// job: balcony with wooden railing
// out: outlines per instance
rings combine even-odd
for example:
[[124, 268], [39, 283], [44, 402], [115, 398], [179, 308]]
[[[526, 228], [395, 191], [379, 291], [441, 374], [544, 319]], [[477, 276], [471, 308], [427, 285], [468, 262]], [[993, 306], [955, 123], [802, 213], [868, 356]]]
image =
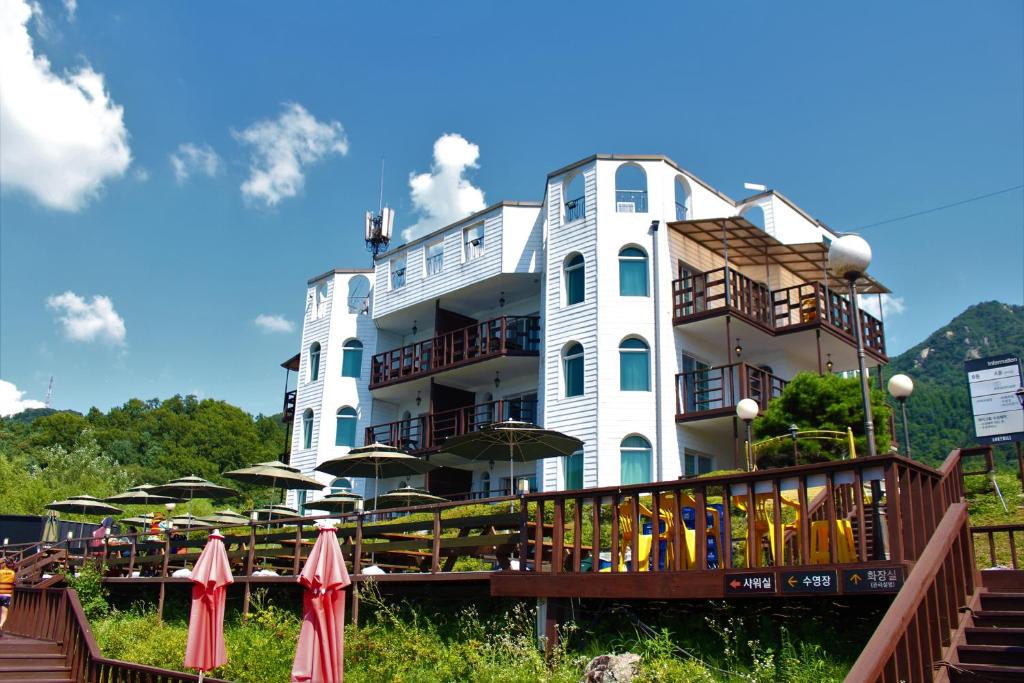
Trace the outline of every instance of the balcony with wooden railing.
[[540, 325], [538, 316], [503, 316], [439, 335], [432, 338], [373, 355], [369, 388], [374, 389], [501, 356], [538, 356], [540, 346]]
[[[729, 314], [739, 317], [771, 334], [783, 334], [822, 326], [853, 342], [854, 337], [852, 308], [849, 299], [840, 292], [816, 282], [798, 285], [774, 291], [733, 269], [721, 268], [673, 280], [673, 319], [676, 326], [714, 316]], [[883, 322], [861, 310], [860, 318], [865, 350], [885, 359], [886, 354]]]
[[286, 423], [290, 423], [294, 421], [297, 391], [295, 390], [285, 391], [283, 406], [283, 412], [282, 421]]
[[756, 401], [762, 411], [767, 408], [768, 402], [780, 395], [788, 382], [764, 369], [745, 363], [735, 363], [727, 365], [676, 374], [676, 421], [696, 420], [728, 414], [732, 416], [736, 404], [745, 397]]
[[507, 420], [518, 420], [536, 423], [537, 413], [537, 399], [516, 398], [492, 401], [445, 411], [431, 412], [427, 414], [366, 427], [365, 443], [384, 443], [415, 454], [429, 453], [437, 450], [446, 438], [477, 431], [487, 424]]

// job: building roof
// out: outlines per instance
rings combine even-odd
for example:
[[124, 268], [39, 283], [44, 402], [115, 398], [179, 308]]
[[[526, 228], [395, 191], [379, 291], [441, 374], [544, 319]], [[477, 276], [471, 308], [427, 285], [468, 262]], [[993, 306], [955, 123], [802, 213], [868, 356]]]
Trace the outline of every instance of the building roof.
[[563, 174], [576, 168], [596, 160], [629, 161], [660, 161], [666, 163], [724, 200], [734, 205], [738, 205], [736, 201], [691, 172], [685, 169], [667, 155], [626, 155], [597, 153], [551, 172], [546, 176], [550, 178]]
[[281, 363], [281, 367], [290, 370], [298, 371], [300, 363], [300, 354], [295, 354], [294, 356], [285, 361], [286, 362]]
[[374, 272], [373, 268], [336, 268], [309, 279], [306, 283], [310, 285], [332, 275], [343, 274], [370, 274]]
[[507, 206], [514, 207], [541, 208], [544, 202], [536, 201], [514, 200], [501, 200], [463, 218], [436, 229], [407, 243], [403, 243], [377, 256], [376, 261], [382, 260], [392, 256], [395, 252], [408, 248], [464, 223], [471, 222], [498, 208]]
[[[807, 282], [836, 282], [836, 277], [829, 275], [827, 267], [827, 248], [823, 242], [785, 244], [740, 216], [671, 222], [668, 226], [725, 259], [727, 253], [729, 264], [742, 267], [753, 267], [773, 263], [785, 268]], [[863, 293], [890, 293], [887, 288], [869, 275], [864, 275], [858, 282], [858, 290]]]

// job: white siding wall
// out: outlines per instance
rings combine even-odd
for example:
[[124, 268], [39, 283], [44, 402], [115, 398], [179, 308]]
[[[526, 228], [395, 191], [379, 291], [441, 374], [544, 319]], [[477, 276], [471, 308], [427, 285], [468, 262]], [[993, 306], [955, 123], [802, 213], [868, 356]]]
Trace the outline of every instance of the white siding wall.
[[[542, 411], [545, 426], [584, 440], [584, 486], [596, 486], [600, 480], [598, 461], [597, 366], [598, 361], [597, 326], [599, 265], [597, 261], [597, 219], [598, 189], [596, 163], [573, 171], [584, 175], [585, 218], [564, 226], [563, 175], [548, 180], [546, 214], [547, 223], [544, 285], [542, 307]], [[564, 398], [561, 352], [569, 341], [579, 342], [584, 348], [584, 395], [576, 397]], [[562, 265], [571, 252], [579, 252], [585, 259], [585, 300], [568, 308], [563, 305]], [[543, 489], [550, 490], [563, 487], [564, 481], [561, 471], [562, 459], [549, 459], [543, 463]]]
[[[405, 248], [397, 249], [376, 262], [376, 293], [374, 317], [379, 318], [402, 308], [467, 287], [504, 272], [536, 272], [539, 262], [537, 254], [539, 208], [501, 205], [474, 219], [458, 223], [437, 234], [424, 238]], [[464, 254], [463, 235], [466, 227], [484, 224], [484, 254], [467, 261]], [[428, 245], [436, 243], [441, 238], [444, 243], [444, 262], [442, 272], [426, 277], [424, 258]], [[406, 256], [406, 285], [398, 289], [390, 289], [391, 263], [402, 256]]]

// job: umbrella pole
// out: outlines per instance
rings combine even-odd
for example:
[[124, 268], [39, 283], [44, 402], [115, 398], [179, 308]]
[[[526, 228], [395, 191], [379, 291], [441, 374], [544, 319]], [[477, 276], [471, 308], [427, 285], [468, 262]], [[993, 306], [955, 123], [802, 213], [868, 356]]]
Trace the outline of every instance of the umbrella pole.
[[[513, 458], [514, 448], [510, 439], [509, 446], [510, 476], [510, 496], [516, 495], [515, 494], [516, 489], [514, 479], [514, 465]], [[510, 512], [515, 512], [515, 506], [514, 501], [510, 501]]]

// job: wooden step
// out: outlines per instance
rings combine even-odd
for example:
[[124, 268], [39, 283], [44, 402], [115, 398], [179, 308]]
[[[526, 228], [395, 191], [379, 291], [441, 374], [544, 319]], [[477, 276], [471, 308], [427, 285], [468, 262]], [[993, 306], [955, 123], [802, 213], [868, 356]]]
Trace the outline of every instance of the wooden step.
[[36, 653], [40, 654], [61, 653], [61, 643], [57, 642], [32, 639], [10, 634], [4, 634], [0, 639], [0, 654], [5, 653]]
[[1015, 611], [1024, 612], [1024, 593], [1006, 592], [993, 592], [984, 592], [980, 594], [982, 610], [1007, 611]]
[[70, 667], [63, 667], [53, 666], [45, 665], [23, 665], [0, 668], [0, 681], [17, 681], [64, 680], [70, 679]]
[[38, 665], [51, 665], [58, 668], [63, 667], [66, 659], [65, 655], [61, 653], [39, 653], [11, 652], [9, 653], [0, 653], [0, 671], [3, 671], [10, 667]]
[[957, 650], [959, 662], [974, 664], [988, 664], [1004, 666], [1013, 666], [1024, 667], [1024, 646], [1016, 645], [958, 645]]
[[1002, 628], [980, 627], [969, 627], [964, 630], [966, 643], [972, 645], [1017, 645], [1024, 642], [1024, 628]]
[[956, 666], [964, 672], [958, 671], [952, 668], [948, 669], [950, 683], [1020, 683], [1024, 678], [1024, 667], [1004, 666], [977, 664], [960, 664]]
[[985, 627], [1010, 628], [1024, 628], [1024, 612], [1014, 611], [980, 610], [974, 612], [973, 616], [974, 626]]

